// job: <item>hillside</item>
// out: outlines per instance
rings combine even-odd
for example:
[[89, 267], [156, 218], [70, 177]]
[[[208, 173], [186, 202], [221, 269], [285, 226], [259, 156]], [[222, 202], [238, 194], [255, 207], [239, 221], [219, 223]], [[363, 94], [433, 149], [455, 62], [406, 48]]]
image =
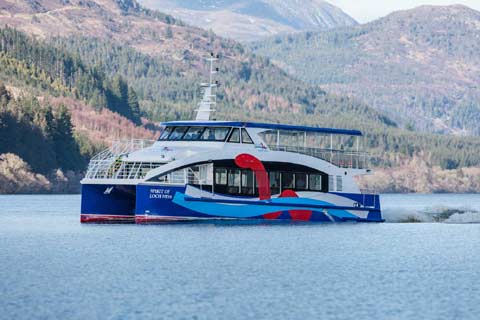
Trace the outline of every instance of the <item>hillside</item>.
[[226, 1], [220, 0], [209, 0], [205, 1], [187, 0], [139, 0], [144, 5], [153, 9], [158, 9], [180, 19], [188, 24], [211, 30], [222, 36], [240, 41], [250, 41], [257, 40], [273, 35], [291, 33], [300, 31], [325, 30], [343, 26], [355, 25], [356, 21], [338, 8], [323, 0], [230, 0]]
[[74, 44], [60, 43], [58, 50], [63, 50], [63, 44], [94, 65], [101, 64], [112, 77], [119, 72], [131, 77], [132, 84], [137, 89], [141, 106], [148, 116], [159, 110], [169, 111], [169, 119], [191, 116], [192, 102], [198, 90], [198, 83], [206, 74], [204, 58], [211, 50], [222, 55], [221, 63], [223, 94], [220, 98], [223, 108], [219, 108], [219, 115], [246, 114], [247, 118], [257, 113], [266, 116], [263, 110], [268, 110], [279, 115], [293, 112], [298, 119], [309, 118], [305, 114], [323, 113], [320, 124], [334, 121], [339, 125], [351, 125], [351, 114], [358, 115], [358, 122], [389, 122], [383, 116], [365, 106], [350, 100], [326, 94], [323, 90], [315, 86], [306, 86], [264, 59], [249, 55], [241, 45], [233, 41], [220, 38], [213, 34], [197, 28], [183, 25], [169, 16], [142, 8], [136, 2], [128, 0], [99, 0], [87, 2], [81, 1], [70, 1], [65, 6], [61, 0], [48, 0], [36, 1], [34, 7], [29, 0], [13, 1], [7, 5], [1, 0], [0, 25], [7, 24], [32, 35], [53, 43], [66, 39]]
[[[56, 160], [44, 167], [25, 144], [36, 133], [40, 132], [49, 157], [68, 156], [55, 150], [46, 120], [60, 110], [70, 119], [71, 129], [67, 137], [81, 160], [71, 171], [80, 175], [88, 158], [103, 144], [116, 137], [153, 137], [155, 133], [138, 124], [151, 120], [156, 121], [190, 119], [194, 108], [193, 102], [199, 95], [197, 83], [206, 75], [203, 58], [206, 52], [215, 51], [221, 54], [219, 79], [221, 83], [216, 119], [239, 119], [363, 129], [366, 133], [365, 145], [373, 154], [383, 156], [374, 163], [388, 167], [395, 166], [405, 159], [421, 155], [423, 161], [450, 170], [479, 165], [480, 139], [415, 133], [396, 128], [396, 124], [380, 112], [345, 96], [329, 94], [316, 85], [308, 85], [287, 74], [267, 59], [250, 54], [242, 45], [197, 28], [185, 25], [167, 15], [145, 9], [131, 1], [99, 0], [95, 2], [70, 1], [68, 5], [60, 6], [58, 0], [35, 1], [34, 8], [31, 1], [1, 2], [0, 24], [11, 23], [30, 35], [8, 27], [0, 30], [0, 79], [7, 85], [8, 101], [0, 105], [5, 115], [26, 124], [24, 139], [15, 144], [10, 141], [14, 135], [15, 122], [8, 126], [0, 151], [4, 164], [19, 162], [17, 166], [22, 173], [27, 165], [34, 171], [25, 179], [43, 181], [34, 174], [42, 174], [50, 180], [64, 180], [57, 170], [70, 171]], [[0, 172], [14, 172], [0, 166]], [[4, 121], [0, 118], [0, 128], [4, 128]], [[32, 101], [30, 108], [24, 101]]]
[[349, 28], [319, 33], [306, 33], [289, 36], [273, 38], [254, 44], [253, 48], [257, 54], [268, 56], [290, 73], [312, 83], [320, 84], [326, 91], [350, 95], [386, 114], [404, 127], [423, 131], [469, 135], [480, 135], [480, 107], [480, 54], [480, 13], [464, 6], [457, 5], [444, 7], [424, 6], [411, 10], [396, 12], [374, 22]]
[[121, 77], [109, 79], [100, 71], [83, 63], [79, 57], [35, 40], [13, 29], [6, 28], [0, 31], [0, 193], [21, 192], [76, 192], [79, 188], [78, 182], [91, 156], [113, 140], [132, 136], [154, 138], [155, 132], [136, 126], [140, 123], [138, 102], [135, 93]]

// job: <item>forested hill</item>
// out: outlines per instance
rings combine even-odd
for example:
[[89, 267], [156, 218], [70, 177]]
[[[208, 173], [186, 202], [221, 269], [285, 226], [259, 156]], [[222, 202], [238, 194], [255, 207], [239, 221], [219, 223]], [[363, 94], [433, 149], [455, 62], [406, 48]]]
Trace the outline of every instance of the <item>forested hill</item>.
[[[308, 86], [298, 81], [264, 59], [251, 55], [238, 43], [218, 37], [211, 32], [188, 26], [167, 15], [145, 9], [132, 0], [97, 0], [88, 2], [72, 0], [66, 5], [62, 1], [50, 0], [36, 1], [35, 7], [28, 0], [21, 0], [4, 7], [0, 14], [0, 24], [7, 24], [52, 43], [58, 48], [72, 50], [93, 66], [101, 65], [112, 78], [119, 74], [126, 76], [138, 93], [141, 106], [148, 116], [160, 114], [152, 120], [165, 119], [164, 112], [168, 113], [168, 119], [191, 117], [196, 90], [199, 82], [206, 74], [204, 58], [211, 51], [221, 54], [221, 92], [218, 116], [266, 117], [266, 110], [277, 116], [269, 121], [278, 121], [287, 112], [291, 121], [309, 120], [318, 125], [327, 125], [335, 121], [336, 126], [355, 126], [361, 123], [391, 123], [387, 118], [364, 105], [347, 98], [328, 94], [317, 86]], [[321, 118], [312, 119], [311, 114], [322, 114]], [[76, 37], [80, 32], [84, 38]]]
[[24, 81], [31, 85], [42, 89], [56, 95], [67, 94], [83, 99], [98, 110], [105, 107], [131, 120], [136, 124], [140, 124], [140, 113], [138, 100], [135, 91], [118, 75], [108, 79], [100, 66], [86, 66], [78, 54], [72, 54], [63, 50], [33, 39], [21, 32], [7, 27], [0, 30], [0, 65], [2, 69], [1, 73], [6, 80]]
[[290, 73], [312, 83], [321, 84], [325, 90], [354, 96], [372, 107], [385, 113], [402, 126], [424, 131], [447, 133], [480, 135], [480, 53], [480, 13], [465, 6], [456, 5], [447, 7], [425, 6], [405, 11], [396, 12], [374, 22], [354, 27], [318, 33], [306, 33], [273, 38], [263, 42], [256, 43], [253, 47], [257, 54], [268, 56]]
[[[4, 82], [7, 90], [1, 106], [0, 130], [5, 133], [0, 150], [0, 154], [13, 153], [23, 159], [35, 173], [47, 175], [58, 168], [81, 174], [89, 157], [103, 144], [107, 144], [111, 138], [126, 137], [153, 137], [155, 133], [138, 124], [151, 120], [155, 121], [191, 119], [195, 98], [199, 97], [198, 84], [206, 75], [204, 58], [211, 50], [221, 55], [219, 79], [221, 83], [216, 118], [221, 119], [251, 120], [363, 129], [367, 134], [366, 146], [373, 154], [383, 155], [382, 165], [394, 166], [411, 157], [421, 156], [424, 161], [449, 169], [480, 165], [480, 139], [422, 134], [396, 128], [396, 124], [380, 112], [345, 96], [330, 94], [315, 85], [308, 85], [287, 74], [267, 59], [250, 54], [242, 45], [197, 28], [187, 26], [167, 15], [144, 9], [135, 2], [126, 0], [68, 1], [44, 0], [40, 1], [14, 1], [7, 6], [0, 2], [0, 25], [8, 24], [17, 28], [7, 27], [0, 30], [0, 80]], [[33, 135], [40, 136], [45, 150], [49, 150], [49, 160], [44, 167], [32, 148], [26, 147], [34, 142]], [[60, 139], [53, 139], [57, 123], [66, 123], [66, 135]], [[55, 149], [58, 141], [73, 141], [68, 152]], [[15, 158], [8, 156], [0, 159], [0, 173], [3, 165]], [[19, 134], [13, 129], [18, 123], [27, 123]], [[70, 154], [74, 155], [69, 163], [63, 162]]]

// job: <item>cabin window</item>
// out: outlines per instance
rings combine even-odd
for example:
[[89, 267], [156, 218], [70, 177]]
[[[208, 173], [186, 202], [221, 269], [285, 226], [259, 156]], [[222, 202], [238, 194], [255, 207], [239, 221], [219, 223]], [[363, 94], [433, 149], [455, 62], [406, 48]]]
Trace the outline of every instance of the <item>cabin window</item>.
[[199, 139], [202, 133], [205, 128], [203, 127], [190, 127], [183, 137], [184, 140], [195, 140]]
[[334, 182], [334, 176], [329, 175], [328, 178], [329, 191], [335, 191]]
[[246, 130], [242, 128], [242, 143], [247, 144], [253, 144], [253, 142], [251, 138]]
[[269, 176], [271, 193], [274, 194], [279, 194], [280, 192], [280, 185], [281, 181], [280, 174], [279, 172], [269, 172]]
[[228, 193], [232, 194], [236, 194], [240, 193], [240, 170], [236, 169], [229, 169], [228, 172]]
[[296, 190], [306, 190], [307, 188], [307, 174], [305, 173], [296, 173], [295, 176], [295, 186]]
[[322, 176], [318, 174], [310, 174], [309, 177], [309, 190], [316, 191], [322, 191]]
[[[225, 141], [230, 131], [231, 127], [215, 127], [193, 126], [178, 126], [174, 127], [166, 127], [160, 136], [159, 140], [192, 141]], [[238, 131], [236, 134], [237, 138], [233, 138], [240, 142], [240, 134]]]
[[342, 191], [343, 189], [342, 176], [336, 176], [336, 190], [338, 191]]
[[201, 136], [200, 140], [215, 141], [223, 141], [227, 138], [226, 137], [230, 130], [230, 128], [222, 127], [207, 127]]
[[[198, 166], [192, 166], [189, 171], [188, 169], [186, 172], [187, 183], [192, 185], [193, 184], [202, 184], [201, 181], [200, 175], [199, 174], [199, 170]], [[197, 182], [199, 183], [196, 183]]]
[[253, 195], [255, 192], [254, 187], [254, 182], [255, 180], [253, 171], [242, 170], [241, 189], [241, 193], [247, 195]]
[[240, 143], [240, 129], [236, 128], [235, 127], [232, 131], [232, 132], [228, 141], [228, 142], [235, 143]]
[[209, 163], [204, 164], [200, 164], [194, 165], [176, 170], [151, 178], [149, 181], [159, 181], [164, 183], [175, 184], [189, 184], [207, 186], [211, 186], [213, 183], [213, 164]]
[[[265, 162], [264, 164], [267, 170], [267, 174], [270, 185], [270, 190], [272, 195], [279, 195], [283, 190], [328, 192], [328, 176], [324, 173], [316, 171], [312, 168], [293, 164], [289, 165], [273, 162]], [[226, 194], [252, 196], [258, 196], [258, 182], [256, 179], [255, 172], [251, 170], [238, 168], [233, 161], [222, 160], [215, 163], [215, 192], [219, 194]], [[336, 181], [336, 176], [332, 176], [335, 183]]]
[[295, 185], [295, 183], [294, 174], [292, 173], [284, 172], [281, 174], [282, 190], [289, 189], [294, 189]]
[[188, 128], [189, 127], [176, 127], [171, 133], [168, 138], [170, 139], [168, 140], [178, 140], [182, 139], [183, 136]]
[[223, 168], [216, 168], [215, 171], [215, 184], [220, 185], [227, 185], [227, 169]]
[[228, 185], [228, 192], [234, 194], [238, 194], [240, 191], [240, 170], [236, 169], [229, 169], [228, 172], [228, 181], [227, 179]]
[[163, 131], [159, 139], [162, 140], [166, 140], [172, 131], [173, 127], [166, 127]]

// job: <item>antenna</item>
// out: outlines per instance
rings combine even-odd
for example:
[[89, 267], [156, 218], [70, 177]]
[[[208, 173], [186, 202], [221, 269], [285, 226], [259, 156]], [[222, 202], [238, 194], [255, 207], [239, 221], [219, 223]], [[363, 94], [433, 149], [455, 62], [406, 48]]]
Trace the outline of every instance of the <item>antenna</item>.
[[209, 83], [201, 83], [201, 85], [204, 89], [204, 93], [202, 99], [198, 105], [198, 109], [194, 110], [197, 112], [195, 121], [208, 121], [210, 118], [210, 113], [216, 111], [211, 107], [216, 105], [216, 94], [215, 90], [219, 85], [219, 81], [214, 81], [213, 77], [219, 70], [218, 68], [214, 68], [214, 62], [219, 61], [219, 54], [216, 55], [212, 52], [209, 57], [205, 59], [209, 64]]

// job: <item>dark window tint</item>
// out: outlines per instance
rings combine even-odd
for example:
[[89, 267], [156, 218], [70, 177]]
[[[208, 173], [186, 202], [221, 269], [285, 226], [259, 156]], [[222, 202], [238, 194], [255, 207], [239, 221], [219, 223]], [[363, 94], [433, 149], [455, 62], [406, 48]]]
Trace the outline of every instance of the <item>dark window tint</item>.
[[295, 176], [295, 186], [296, 190], [306, 190], [307, 188], [307, 174], [303, 173], [296, 173]]
[[242, 129], [242, 143], [249, 144], [253, 144], [253, 142], [249, 135], [245, 129]]
[[280, 173], [278, 172], [269, 172], [269, 176], [271, 192], [273, 194], [279, 194], [280, 192]]
[[322, 191], [322, 176], [318, 174], [310, 174], [309, 177], [309, 190], [316, 191]]
[[229, 169], [228, 172], [228, 193], [233, 194], [238, 194], [240, 191], [240, 170], [236, 169]]
[[189, 127], [176, 127], [172, 132], [169, 137], [169, 140], [178, 140], [182, 139], [182, 138], [184, 134], [188, 128]]
[[292, 173], [283, 172], [281, 177], [282, 185], [282, 190], [289, 189], [293, 189], [294, 187], [294, 174]]
[[172, 131], [173, 127], [166, 127], [162, 133], [159, 139], [160, 140], [166, 140]]
[[243, 170], [242, 172], [241, 189], [241, 193], [247, 195], [252, 195], [255, 193], [254, 186], [254, 172], [249, 170], [250, 171]]
[[188, 131], [185, 134], [183, 138], [185, 140], [198, 140], [202, 133], [205, 128], [203, 127], [190, 127]]
[[215, 184], [220, 185], [227, 185], [227, 169], [223, 168], [218, 168], [216, 169], [215, 170]]
[[219, 127], [207, 127], [201, 136], [200, 140], [215, 141], [224, 141], [230, 129], [231, 128]]
[[229, 139], [228, 142], [235, 143], [240, 143], [240, 130], [238, 128], [234, 128], [236, 129], [233, 129]]

